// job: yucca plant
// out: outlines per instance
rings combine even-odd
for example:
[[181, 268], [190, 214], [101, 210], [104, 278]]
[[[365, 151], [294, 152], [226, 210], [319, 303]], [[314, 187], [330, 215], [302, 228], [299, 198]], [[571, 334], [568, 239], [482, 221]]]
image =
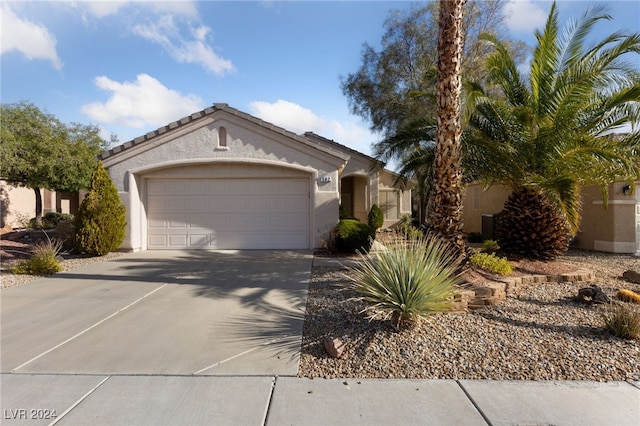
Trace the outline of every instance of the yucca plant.
[[640, 339], [640, 310], [628, 305], [610, 304], [607, 308], [603, 315], [605, 326], [611, 333], [618, 337], [626, 339]]
[[[570, 20], [562, 32], [558, 22], [558, 10], [554, 2], [543, 30], [536, 32], [537, 44], [534, 49], [529, 70], [524, 74], [506, 45], [490, 34], [483, 36], [485, 42], [493, 51], [487, 58], [488, 76], [499, 92], [470, 82], [466, 83], [468, 128], [463, 138], [473, 161], [465, 164], [488, 185], [499, 183], [512, 187], [513, 193], [500, 216], [498, 241], [503, 249], [518, 252], [529, 257], [548, 259], [566, 251], [570, 235], [575, 235], [580, 224], [581, 189], [595, 184], [600, 187], [606, 204], [608, 184], [618, 181], [635, 181], [640, 179], [640, 135], [638, 131], [640, 96], [640, 74], [627, 57], [636, 57], [640, 51], [640, 33], [616, 32], [592, 43], [588, 41], [592, 28], [600, 22], [611, 19], [603, 6], [589, 7], [580, 20]], [[632, 131], [625, 135], [605, 136], [630, 123]]]
[[375, 254], [361, 254], [361, 261], [353, 269], [351, 288], [361, 295], [357, 298], [371, 303], [363, 312], [369, 313], [371, 318], [381, 317], [392, 321], [392, 325], [397, 329], [409, 327], [419, 318], [448, 310], [454, 294], [454, 287], [461, 282], [457, 271], [458, 261], [449, 243], [434, 237], [425, 237], [392, 246]]

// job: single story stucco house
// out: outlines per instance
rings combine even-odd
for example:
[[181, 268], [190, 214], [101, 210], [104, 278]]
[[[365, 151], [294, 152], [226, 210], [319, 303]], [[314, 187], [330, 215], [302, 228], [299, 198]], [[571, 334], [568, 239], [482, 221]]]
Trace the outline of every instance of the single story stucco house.
[[395, 223], [402, 215], [411, 213], [411, 191], [394, 188], [396, 175], [389, 171], [371, 172], [372, 158], [313, 133], [296, 134], [223, 104], [213, 105], [101, 154], [99, 158], [109, 172], [127, 209], [127, 235], [122, 250], [170, 249], [310, 249], [322, 247], [339, 219], [339, 207], [341, 203], [348, 213], [364, 221], [373, 203], [380, 205], [385, 213], [385, 227]]
[[[582, 216], [579, 229], [574, 242], [573, 246], [577, 248], [607, 252], [640, 254], [640, 182], [635, 183], [636, 189], [634, 194], [629, 184], [625, 182], [618, 182], [609, 185], [607, 207], [605, 208], [600, 189], [596, 187], [589, 187], [584, 189], [581, 194], [582, 200]], [[480, 182], [467, 185], [464, 196], [463, 207], [464, 232], [483, 232], [483, 221], [485, 229], [492, 226], [491, 216], [500, 212], [511, 191], [510, 188], [500, 185], [495, 185], [485, 189]]]

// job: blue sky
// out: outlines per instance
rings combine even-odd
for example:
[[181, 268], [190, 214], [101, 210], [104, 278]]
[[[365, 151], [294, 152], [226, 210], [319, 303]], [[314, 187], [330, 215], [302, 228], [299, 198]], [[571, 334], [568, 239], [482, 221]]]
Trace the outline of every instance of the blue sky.
[[[154, 2], [150, 1], [64, 2], [2, 1], [0, 8], [2, 29], [1, 40], [0, 98], [3, 104], [27, 99], [63, 121], [98, 124], [106, 138], [113, 132], [124, 142], [219, 101], [297, 133], [312, 131], [366, 153], [379, 137], [368, 130], [368, 124], [350, 113], [347, 100], [341, 92], [339, 77], [358, 70], [362, 43], [377, 45], [383, 33], [383, 23], [391, 9], [408, 9], [412, 3], [403, 1], [246, 1]], [[547, 1], [518, 0], [508, 5], [507, 25], [513, 36], [532, 45], [534, 29], [542, 27], [552, 3]], [[640, 1], [606, 1], [614, 20], [595, 27], [600, 36], [617, 30], [640, 31]], [[581, 15], [587, 7], [597, 3], [583, 0], [558, 1], [561, 21]]]

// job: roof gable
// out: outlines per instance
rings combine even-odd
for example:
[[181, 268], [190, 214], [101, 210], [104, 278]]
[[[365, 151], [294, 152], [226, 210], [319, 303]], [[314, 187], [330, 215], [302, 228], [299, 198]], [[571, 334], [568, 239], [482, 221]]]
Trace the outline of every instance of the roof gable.
[[344, 152], [336, 150], [314, 143], [304, 136], [298, 135], [283, 128], [231, 107], [224, 103], [217, 103], [209, 107], [161, 127], [136, 138], [101, 153], [98, 157], [99, 160], [103, 161], [108, 159], [130, 149], [150, 142], [157, 138], [170, 132], [175, 131], [185, 126], [194, 122], [213, 115], [220, 111], [224, 111], [226, 113], [252, 123], [264, 129], [284, 136], [310, 147], [326, 153], [345, 161], [349, 160], [350, 156]]

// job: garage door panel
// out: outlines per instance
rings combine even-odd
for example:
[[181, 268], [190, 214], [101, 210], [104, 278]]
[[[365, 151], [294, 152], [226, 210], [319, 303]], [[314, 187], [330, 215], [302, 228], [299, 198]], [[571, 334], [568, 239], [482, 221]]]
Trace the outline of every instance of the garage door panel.
[[167, 235], [153, 235], [149, 236], [149, 244], [150, 246], [159, 247], [166, 247], [167, 245]]
[[174, 248], [186, 246], [187, 242], [187, 235], [185, 234], [170, 234], [168, 239], [169, 243], [169, 248]]
[[189, 180], [149, 179], [147, 183], [148, 245], [149, 249], [178, 248], [238, 249], [305, 249], [309, 248], [309, 181], [305, 179], [193, 179]]

